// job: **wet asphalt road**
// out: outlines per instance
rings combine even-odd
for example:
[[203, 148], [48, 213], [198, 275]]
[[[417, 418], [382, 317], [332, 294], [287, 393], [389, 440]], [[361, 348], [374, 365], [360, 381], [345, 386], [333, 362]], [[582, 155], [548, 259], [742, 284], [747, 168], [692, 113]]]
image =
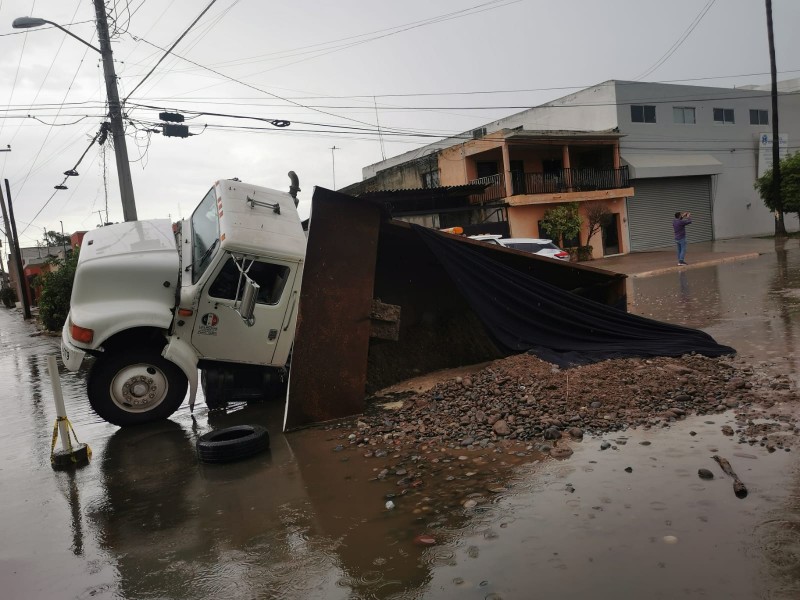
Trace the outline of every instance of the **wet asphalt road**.
[[[90, 465], [73, 472], [53, 472], [48, 461], [55, 414], [45, 356], [58, 353], [58, 339], [41, 336], [14, 311], [0, 309], [0, 405], [3, 411], [0, 445], [0, 597], [5, 599], [72, 598], [476, 598], [598, 598], [602, 599], [679, 598], [800, 598], [800, 507], [798, 503], [800, 451], [770, 453], [719, 433], [722, 425], [735, 425], [732, 414], [686, 419], [665, 430], [634, 430], [604, 437], [614, 446], [601, 452], [599, 438], [586, 438], [567, 461], [543, 459], [525, 464], [501, 454], [482, 461], [473, 456], [444, 465], [454, 476], [412, 496], [395, 499], [396, 509], [386, 510], [384, 496], [395, 491], [394, 482], [372, 480], [392, 459], [365, 458], [358, 450], [333, 451], [341, 442], [332, 430], [279, 434], [283, 407], [273, 404], [246, 407], [210, 418], [200, 397], [193, 416], [184, 405], [169, 423], [122, 431], [97, 419], [85, 399], [83, 374], [60, 373], [68, 412], [79, 438], [95, 451]], [[758, 368], [797, 376], [800, 335], [800, 249], [795, 246], [756, 259], [628, 280], [631, 312], [704, 329]], [[240, 423], [265, 423], [273, 437], [271, 451], [244, 462], [220, 466], [198, 464], [193, 448], [197, 437], [210, 429]], [[733, 495], [730, 482], [709, 459], [712, 454], [727, 456], [751, 492], [743, 501]], [[436, 537], [437, 545], [422, 548], [413, 541], [420, 533]], [[701, 466], [713, 470], [717, 478], [707, 482], [696, 477]], [[477, 501], [475, 508], [462, 508], [468, 497]]]

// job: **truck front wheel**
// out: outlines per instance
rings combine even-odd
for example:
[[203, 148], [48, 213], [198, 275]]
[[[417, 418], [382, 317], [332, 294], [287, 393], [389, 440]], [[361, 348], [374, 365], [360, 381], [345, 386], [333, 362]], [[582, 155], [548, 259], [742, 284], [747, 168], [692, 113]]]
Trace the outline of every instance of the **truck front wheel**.
[[119, 426], [128, 426], [166, 419], [177, 410], [185, 397], [188, 383], [185, 374], [173, 363], [163, 358], [157, 351], [143, 350], [125, 351], [118, 349], [99, 356], [90, 372], [87, 385], [87, 391], [90, 403], [95, 412], [106, 421]]

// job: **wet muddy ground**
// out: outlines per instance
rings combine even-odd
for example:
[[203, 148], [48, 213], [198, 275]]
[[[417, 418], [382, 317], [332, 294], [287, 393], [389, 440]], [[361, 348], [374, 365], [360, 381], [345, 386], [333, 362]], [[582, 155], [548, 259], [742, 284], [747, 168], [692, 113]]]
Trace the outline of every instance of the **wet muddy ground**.
[[[281, 405], [244, 406], [221, 415], [208, 414], [201, 399], [193, 416], [184, 405], [170, 423], [124, 431], [98, 420], [85, 401], [82, 374], [61, 372], [67, 408], [77, 434], [94, 452], [91, 464], [74, 472], [53, 472], [48, 461], [55, 413], [46, 368], [46, 354], [57, 353], [57, 339], [41, 336], [14, 311], [0, 310], [0, 405], [4, 409], [0, 453], [0, 578], [3, 598], [539, 598], [800, 598], [800, 446], [774, 451], [723, 433], [723, 426], [737, 427], [737, 409], [674, 420], [668, 426], [611, 431], [568, 442], [574, 454], [562, 460], [502, 442], [491, 449], [432, 447], [423, 461], [384, 446], [382, 453], [347, 443], [349, 432], [335, 427], [280, 435]], [[800, 298], [800, 250], [794, 247], [755, 259], [629, 280], [630, 311], [663, 320], [701, 328], [731, 347], [764, 379], [785, 374], [797, 382]], [[243, 462], [220, 466], [198, 464], [193, 447], [198, 436], [211, 429], [240, 423], [264, 423], [271, 433], [271, 451]], [[711, 455], [725, 456], [749, 490], [748, 497], [740, 499]], [[421, 473], [419, 486], [406, 481], [410, 472]], [[700, 479], [700, 468], [711, 470], [714, 479]], [[794, 419], [795, 406], [777, 407]]]

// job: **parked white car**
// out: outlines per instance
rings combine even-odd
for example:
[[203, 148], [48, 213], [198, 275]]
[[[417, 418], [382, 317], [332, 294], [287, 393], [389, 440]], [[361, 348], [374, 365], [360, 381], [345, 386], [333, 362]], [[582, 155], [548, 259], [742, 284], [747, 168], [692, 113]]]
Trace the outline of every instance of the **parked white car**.
[[553, 243], [551, 239], [529, 238], [504, 238], [500, 235], [492, 234], [477, 235], [469, 236], [470, 238], [487, 243], [494, 244], [551, 258], [568, 261], [569, 259], [569, 253], [563, 250]]

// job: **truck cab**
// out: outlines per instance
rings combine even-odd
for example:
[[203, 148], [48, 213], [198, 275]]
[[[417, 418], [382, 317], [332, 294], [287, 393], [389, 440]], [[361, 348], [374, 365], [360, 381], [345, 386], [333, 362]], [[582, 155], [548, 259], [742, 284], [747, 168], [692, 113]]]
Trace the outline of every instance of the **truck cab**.
[[165, 220], [131, 222], [104, 227], [85, 235], [77, 267], [69, 315], [62, 336], [62, 357], [68, 369], [78, 370], [87, 354], [95, 356], [87, 381], [87, 393], [91, 406], [102, 418], [121, 427], [167, 418], [181, 405], [188, 389], [191, 407], [201, 380], [207, 402], [213, 409], [235, 398], [262, 394], [284, 374], [293, 341], [305, 253], [306, 238], [297, 213], [295, 198], [290, 194], [230, 179], [215, 182], [189, 218], [173, 226]]

